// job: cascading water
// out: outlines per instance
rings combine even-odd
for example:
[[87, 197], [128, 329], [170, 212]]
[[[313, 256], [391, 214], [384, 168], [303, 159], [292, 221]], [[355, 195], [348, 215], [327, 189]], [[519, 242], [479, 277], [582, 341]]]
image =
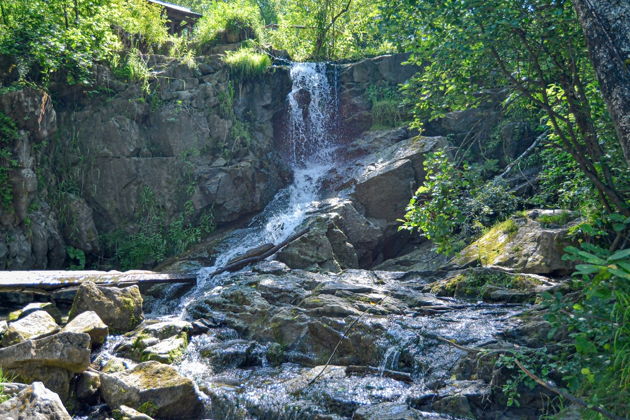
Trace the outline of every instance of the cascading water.
[[[334, 87], [328, 80], [326, 63], [292, 63], [290, 73], [293, 87], [287, 98], [289, 106], [288, 139], [290, 164], [293, 170], [293, 181], [291, 185], [277, 193], [262, 213], [254, 218], [249, 227], [235, 232], [221, 244], [214, 265], [200, 270], [196, 288], [184, 298], [184, 304], [180, 306], [180, 317], [186, 317], [188, 305], [205, 293], [212, 293], [212, 289], [221, 284], [223, 276], [212, 276], [215, 270], [227, 264], [232, 258], [241, 255], [254, 246], [266, 243], [277, 243], [289, 237], [305, 219], [309, 211], [313, 209], [318, 200], [322, 181], [333, 165], [333, 152], [335, 145], [334, 120], [337, 102]], [[181, 372], [189, 376], [199, 376], [208, 372], [208, 366], [200, 359], [197, 349], [205, 345], [207, 340], [200, 339], [192, 342], [188, 349], [186, 356], [179, 367]]]
[[213, 266], [201, 270], [198, 277], [197, 291], [208, 289], [208, 282], [212, 283], [211, 274], [218, 268], [223, 266], [234, 257], [242, 254], [254, 246], [266, 243], [276, 243], [289, 237], [303, 221], [308, 212], [318, 200], [322, 180], [333, 165], [333, 152], [335, 145], [334, 121], [336, 101], [335, 88], [328, 82], [327, 63], [293, 63], [291, 67], [292, 91], [288, 94], [289, 112], [288, 133], [290, 164], [293, 170], [293, 183], [278, 193], [261, 214], [255, 217], [248, 228], [236, 232], [219, 247], [218, 255]]

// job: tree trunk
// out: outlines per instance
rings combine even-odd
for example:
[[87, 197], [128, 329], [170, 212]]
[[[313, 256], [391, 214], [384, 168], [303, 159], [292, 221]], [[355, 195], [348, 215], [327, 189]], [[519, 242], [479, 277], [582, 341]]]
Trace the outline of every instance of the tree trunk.
[[628, 166], [630, 166], [630, 0], [573, 0], [573, 4], [584, 32], [591, 60], [596, 71], [602, 93], [613, 121]]

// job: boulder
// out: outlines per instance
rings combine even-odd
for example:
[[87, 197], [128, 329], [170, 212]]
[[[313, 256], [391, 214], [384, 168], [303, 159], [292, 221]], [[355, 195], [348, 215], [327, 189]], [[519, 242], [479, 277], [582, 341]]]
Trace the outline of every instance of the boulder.
[[73, 319], [80, 314], [87, 311], [94, 311], [110, 329], [114, 333], [123, 333], [131, 330], [141, 323], [144, 318], [142, 306], [143, 301], [138, 286], [132, 286], [124, 288], [106, 287], [100, 287], [90, 281], [85, 281], [79, 288], [75, 297], [70, 313], [70, 319]]
[[94, 311], [88, 311], [86, 312], [82, 312], [69, 322], [63, 329], [63, 331], [68, 331], [78, 333], [87, 333], [91, 339], [91, 348], [96, 348], [103, 344], [109, 332], [108, 327]]
[[71, 420], [71, 417], [63, 405], [58, 395], [48, 389], [40, 382], [35, 382], [10, 399], [0, 404], [0, 418], [7, 419], [52, 420]]
[[54, 303], [50, 302], [32, 302], [27, 305], [23, 308], [12, 312], [7, 317], [8, 321], [14, 321], [24, 317], [36, 311], [44, 311], [51, 315], [57, 323], [62, 323], [62, 314], [60, 310], [56, 307]]
[[16, 321], [9, 323], [8, 327], [2, 338], [2, 346], [5, 347], [31, 339], [34, 339], [57, 332], [60, 328], [51, 315], [44, 311], [36, 311]]
[[88, 366], [90, 362], [90, 349], [89, 351], [90, 338], [88, 334], [69, 332], [61, 332], [50, 336], [34, 340], [29, 340], [1, 349], [0, 350], [0, 366], [4, 368], [17, 368], [29, 365], [36, 365], [62, 368], [75, 373], [79, 373], [85, 370]]
[[0, 350], [0, 367], [11, 374], [14, 374], [25, 382], [41, 381], [65, 400], [69, 395], [69, 389], [70, 381], [74, 373], [80, 373], [88, 368], [90, 361], [90, 338], [87, 334], [68, 332], [61, 332], [50, 336], [34, 340], [29, 340], [4, 348]]
[[128, 406], [152, 416], [170, 418], [194, 418], [199, 416], [203, 409], [202, 401], [196, 392], [192, 380], [182, 376], [172, 367], [153, 361], [149, 361], [140, 364], [130, 370], [109, 374], [101, 373], [101, 394], [104, 401], [112, 408], [118, 408], [124, 405]]
[[511, 269], [523, 273], [566, 275], [573, 271], [573, 262], [563, 260], [564, 248], [572, 244], [569, 235], [569, 229], [575, 218], [570, 212], [562, 210], [531, 210], [515, 215], [506, 221], [496, 225], [480, 238], [468, 246], [457, 255], [453, 262], [460, 265], [477, 264], [488, 266], [494, 265]]

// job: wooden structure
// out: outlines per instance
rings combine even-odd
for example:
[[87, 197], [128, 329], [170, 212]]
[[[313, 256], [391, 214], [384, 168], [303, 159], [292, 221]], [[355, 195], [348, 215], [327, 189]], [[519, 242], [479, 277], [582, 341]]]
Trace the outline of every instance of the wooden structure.
[[92, 281], [98, 285], [123, 287], [136, 284], [167, 283], [188, 283], [194, 285], [196, 281], [196, 273], [175, 274], [136, 270], [124, 272], [114, 271], [52, 271], [0, 271], [0, 292], [8, 292], [33, 291], [47, 292], [59, 289], [78, 286], [85, 281]]
[[188, 8], [167, 2], [156, 0], [146, 0], [150, 3], [159, 5], [165, 12], [168, 20], [167, 24], [169, 33], [174, 34], [180, 34], [186, 30], [189, 34], [198, 20], [202, 15], [193, 11]]

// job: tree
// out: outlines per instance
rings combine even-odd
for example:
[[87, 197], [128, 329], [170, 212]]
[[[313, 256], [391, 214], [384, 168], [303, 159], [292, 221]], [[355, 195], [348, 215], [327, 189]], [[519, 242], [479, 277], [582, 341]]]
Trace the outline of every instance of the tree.
[[601, 89], [609, 111], [614, 123], [628, 165], [630, 165], [630, 2], [621, 0], [573, 0], [574, 7], [584, 32], [591, 59], [595, 68]]
[[506, 90], [504, 106], [519, 106], [541, 110], [545, 125], [552, 131], [550, 142], [567, 151], [593, 185], [607, 209], [630, 215], [627, 199], [619, 186], [628, 180], [627, 164], [619, 164], [619, 144], [612, 133], [579, 25], [569, 0], [402, 0], [396, 4], [384, 6], [390, 31], [405, 47], [413, 49], [412, 62], [425, 67], [408, 87], [408, 91], [419, 98], [417, 109], [418, 120], [441, 117], [446, 111], [472, 108], [485, 99], [483, 92], [489, 88]]

